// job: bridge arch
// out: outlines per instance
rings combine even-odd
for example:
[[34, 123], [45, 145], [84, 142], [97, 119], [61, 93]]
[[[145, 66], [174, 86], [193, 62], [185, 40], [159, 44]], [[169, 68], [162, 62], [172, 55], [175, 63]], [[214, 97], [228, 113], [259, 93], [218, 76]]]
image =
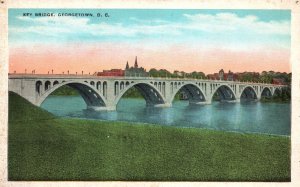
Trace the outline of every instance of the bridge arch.
[[107, 98], [107, 83], [105, 80], [102, 85], [103, 86], [102, 91], [104, 97]]
[[51, 88], [51, 83], [48, 79], [46, 82], [45, 80], [45, 86], [44, 91], [46, 91]]
[[258, 99], [258, 95], [255, 89], [251, 86], [245, 86], [241, 91], [241, 92], [239, 96], [239, 98], [254, 99]]
[[59, 84], [57, 84], [47, 90], [41, 95], [38, 98], [37, 105], [40, 106], [45, 100], [49, 95], [59, 88], [65, 85], [69, 86], [74, 89], [77, 90], [84, 100], [87, 105], [88, 108], [99, 107], [105, 107], [107, 102], [97, 91], [94, 87], [84, 81], [67, 81]]
[[114, 94], [115, 96], [119, 94], [119, 82], [117, 81], [115, 81], [114, 86]]
[[123, 90], [124, 88], [124, 81], [121, 81], [120, 86], [120, 90]]
[[38, 95], [40, 95], [42, 91], [43, 84], [42, 81], [38, 80], [37, 82], [36, 80], [36, 87], [35, 85], [36, 90], [35, 90]]
[[212, 91], [212, 95], [211, 96], [210, 101], [212, 101], [215, 94], [216, 94], [217, 92], [220, 97], [221, 101], [231, 101], [236, 100], [236, 96], [234, 91], [233, 90], [229, 85], [225, 84], [219, 84], [221, 85], [217, 85], [215, 89]]
[[194, 83], [181, 84], [179, 83], [180, 84], [174, 84], [174, 86], [176, 85], [176, 87], [171, 86], [173, 90], [173, 92], [171, 96], [170, 101], [172, 103], [174, 99], [176, 94], [181, 91], [182, 91], [188, 95], [188, 99], [190, 104], [195, 104], [201, 102], [207, 101], [206, 95], [205, 97], [203, 90], [196, 84]]
[[59, 83], [56, 79], [53, 83], [53, 86], [55, 86], [56, 84], [60, 84]]
[[262, 97], [271, 97], [272, 96], [272, 92], [270, 88], [269, 87], [265, 87], [262, 89], [261, 96]]
[[280, 87], [275, 87], [274, 90], [274, 94], [273, 92], [272, 96], [279, 96], [281, 94], [282, 90]]
[[149, 83], [141, 82], [136, 82], [132, 83], [127, 86], [122, 90], [119, 93], [116, 97], [114, 103], [117, 107], [117, 105], [124, 94], [130, 89], [134, 87], [139, 91], [146, 101], [146, 105], [149, 106], [153, 106], [163, 104], [167, 103], [166, 102], [162, 94], [156, 87]]
[[96, 89], [99, 91], [101, 91], [101, 82], [99, 80], [96, 85]]

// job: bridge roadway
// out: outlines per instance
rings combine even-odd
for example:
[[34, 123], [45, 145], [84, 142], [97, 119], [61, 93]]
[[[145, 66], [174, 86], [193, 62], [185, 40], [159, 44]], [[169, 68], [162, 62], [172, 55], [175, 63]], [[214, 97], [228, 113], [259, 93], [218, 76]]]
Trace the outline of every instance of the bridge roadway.
[[190, 104], [211, 104], [214, 94], [218, 94], [221, 101], [232, 102], [239, 102], [244, 99], [260, 100], [263, 96], [270, 97], [283, 89], [287, 85], [280, 85], [257, 83], [215, 80], [199, 79], [188, 79], [166, 78], [140, 77], [108, 77], [90, 76], [68, 75], [55, 75], [17, 74], [9, 74], [8, 90], [16, 93], [23, 97], [35, 105], [40, 106], [47, 97], [57, 89], [64, 85], [67, 85], [77, 90], [83, 98], [87, 105], [87, 109], [102, 110], [115, 110], [118, 103], [126, 91], [133, 87], [137, 88], [145, 99], [148, 106], [163, 107], [170, 107], [175, 96], [180, 91], [187, 93]]

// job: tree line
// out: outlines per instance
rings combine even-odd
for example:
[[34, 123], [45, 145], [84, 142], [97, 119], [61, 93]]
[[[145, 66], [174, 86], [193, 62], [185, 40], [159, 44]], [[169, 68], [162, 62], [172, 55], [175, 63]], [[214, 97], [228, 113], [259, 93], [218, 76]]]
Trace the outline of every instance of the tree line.
[[[282, 79], [284, 83], [290, 85], [291, 81], [291, 77], [292, 75], [291, 73], [281, 72], [268, 71], [264, 71], [260, 73], [256, 72], [250, 72], [236, 73], [235, 75], [237, 80], [243, 82], [254, 82], [269, 83], [269, 84], [273, 83], [274, 78], [278, 79]], [[206, 73], [194, 71], [190, 73], [189, 73], [182, 71], [174, 71], [173, 73], [165, 69], [160, 69], [158, 70], [154, 68], [153, 68], [149, 70], [149, 76], [154, 77], [158, 77], [179, 78], [183, 78], [204, 79], [208, 79], [208, 76], [204, 74]]]

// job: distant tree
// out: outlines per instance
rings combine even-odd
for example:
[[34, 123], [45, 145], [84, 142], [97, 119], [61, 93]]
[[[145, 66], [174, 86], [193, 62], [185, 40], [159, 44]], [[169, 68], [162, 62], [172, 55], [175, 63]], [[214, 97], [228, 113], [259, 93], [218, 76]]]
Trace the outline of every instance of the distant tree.
[[154, 68], [153, 68], [149, 70], [149, 75], [152, 77], [159, 77], [158, 71]]
[[171, 77], [172, 74], [167, 70], [165, 69], [161, 69], [158, 71], [159, 77]]

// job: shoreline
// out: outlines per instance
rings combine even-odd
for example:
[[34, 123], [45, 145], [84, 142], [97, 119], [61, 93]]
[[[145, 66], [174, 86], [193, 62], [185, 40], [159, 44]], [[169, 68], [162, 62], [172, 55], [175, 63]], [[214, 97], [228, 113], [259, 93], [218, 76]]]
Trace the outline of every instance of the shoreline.
[[291, 135], [276, 134], [266, 133], [255, 132], [247, 131], [236, 131], [230, 130], [232, 131], [216, 129], [211, 128], [193, 127], [181, 126], [177, 126], [171, 125], [173, 126], [168, 126], [163, 124], [157, 123], [150, 123], [144, 122], [128, 121], [110, 120], [99, 119], [89, 118], [71, 117], [63, 117], [57, 116], [53, 114], [57, 119], [70, 119], [88, 121], [95, 121], [111, 123], [115, 122], [118, 123], [124, 123], [128, 125], [132, 125], [137, 126], [135, 125], [141, 126], [145, 125], [163, 127], [170, 128], [189, 129], [213, 131], [215, 131], [227, 133], [246, 134], [264, 135], [268, 136], [272, 136], [291, 137]]

